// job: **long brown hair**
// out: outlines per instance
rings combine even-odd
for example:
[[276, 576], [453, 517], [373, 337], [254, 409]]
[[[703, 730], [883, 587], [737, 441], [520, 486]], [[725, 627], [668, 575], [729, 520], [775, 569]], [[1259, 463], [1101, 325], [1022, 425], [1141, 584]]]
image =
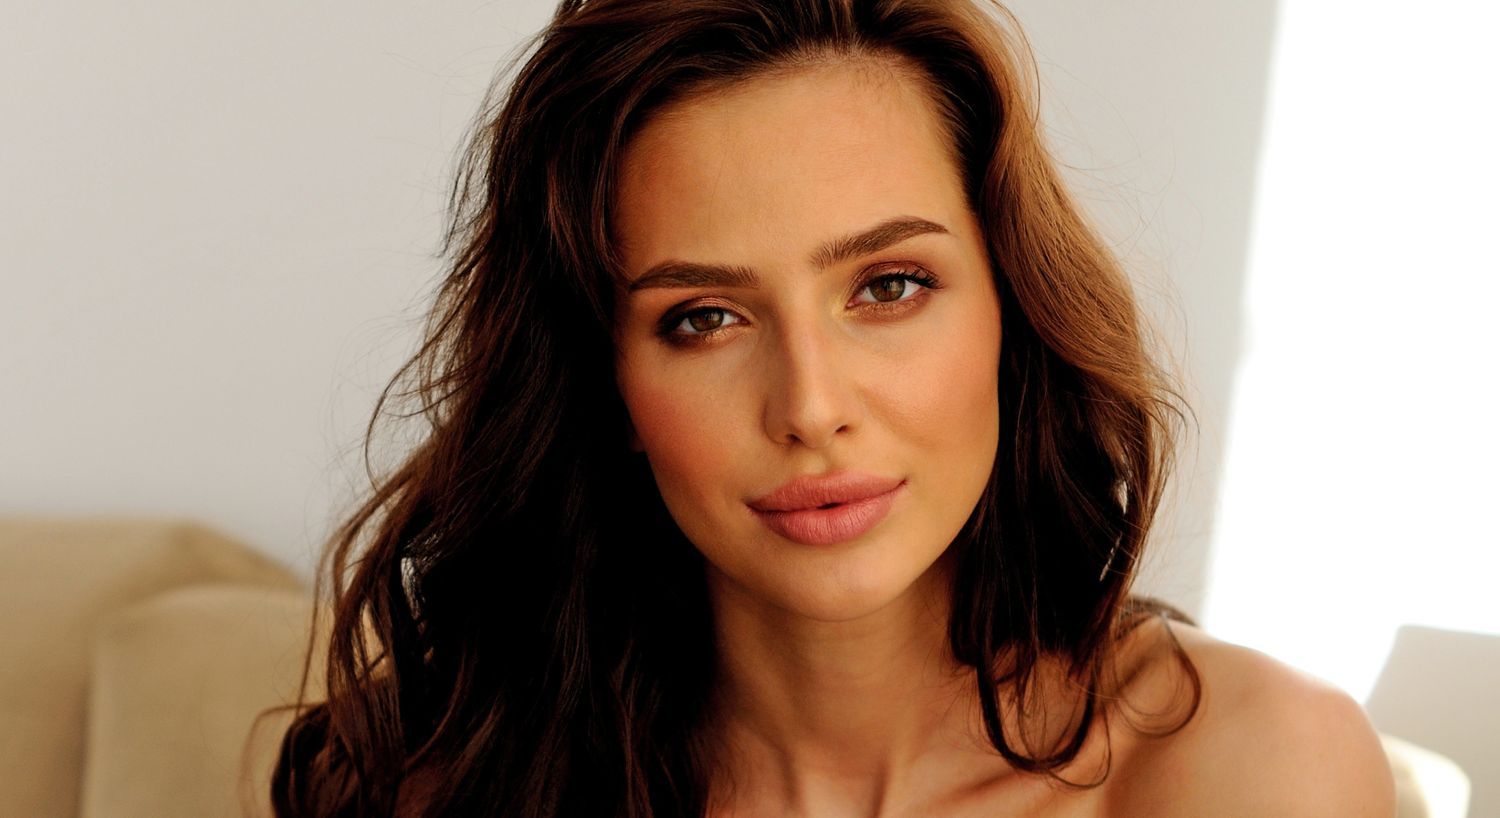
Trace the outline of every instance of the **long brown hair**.
[[[389, 398], [408, 400], [426, 422], [425, 436], [398, 467], [374, 480], [372, 494], [333, 535], [323, 576], [333, 604], [325, 702], [302, 710], [286, 735], [273, 786], [279, 815], [699, 816], [706, 811], [711, 760], [702, 719], [715, 675], [714, 639], [700, 555], [668, 515], [649, 470], [626, 446], [625, 410], [613, 377], [612, 325], [617, 261], [608, 238], [617, 164], [626, 143], [652, 111], [712, 86], [740, 82], [813, 59], [872, 56], [913, 66], [939, 104], [988, 246], [1002, 307], [1001, 444], [989, 483], [959, 539], [949, 638], [954, 655], [976, 674], [988, 736], [999, 754], [1021, 770], [1050, 775], [1075, 757], [1107, 691], [1105, 677], [1123, 633], [1167, 606], [1128, 595], [1168, 470], [1178, 405], [1150, 354], [1127, 279], [1069, 196], [1041, 139], [1030, 51], [1007, 12], [988, 0], [564, 0], [511, 81], [497, 84], [458, 174], [444, 254], [453, 260], [431, 313], [425, 342], [383, 393], [367, 432], [367, 447]], [[1051, 752], [1025, 755], [1002, 725], [1001, 694], [1029, 702], [1043, 657], [1060, 657], [1084, 696], [1082, 724]], [[1199, 678], [1179, 648], [1194, 689], [1189, 717], [1198, 705]]]

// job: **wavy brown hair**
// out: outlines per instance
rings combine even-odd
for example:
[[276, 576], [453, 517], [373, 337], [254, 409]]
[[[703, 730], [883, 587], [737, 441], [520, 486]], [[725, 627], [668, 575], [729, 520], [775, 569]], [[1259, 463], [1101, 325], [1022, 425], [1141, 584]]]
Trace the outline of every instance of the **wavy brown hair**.
[[[704, 719], [717, 668], [702, 558], [668, 515], [647, 465], [626, 447], [626, 413], [613, 376], [612, 320], [619, 266], [608, 236], [621, 150], [652, 112], [697, 93], [819, 60], [874, 57], [915, 71], [940, 108], [988, 249], [1002, 309], [1001, 442], [989, 483], [958, 539], [949, 639], [953, 653], [976, 676], [988, 737], [999, 755], [1022, 771], [1052, 775], [1074, 758], [1108, 694], [1108, 671], [1126, 632], [1155, 615], [1182, 615], [1129, 592], [1166, 479], [1179, 404], [1153, 360], [1126, 276], [1066, 191], [1042, 140], [1030, 50], [1007, 12], [986, 0], [563, 0], [551, 23], [530, 42], [510, 80], [497, 83], [459, 171], [443, 255], [452, 261], [430, 315], [424, 344], [384, 390], [367, 430], [366, 450], [390, 399], [406, 400], [427, 424], [421, 441], [398, 467], [374, 479], [370, 496], [334, 534], [320, 584], [332, 602], [326, 702], [301, 709], [284, 739], [272, 791], [278, 815], [700, 816], [706, 811], [713, 760]], [[1022, 753], [1025, 736], [1006, 735], [1003, 701], [1033, 702], [1048, 657], [1060, 659], [1082, 700], [1082, 723], [1047, 753]], [[1197, 673], [1177, 645], [1193, 687], [1189, 719], [1201, 694]]]

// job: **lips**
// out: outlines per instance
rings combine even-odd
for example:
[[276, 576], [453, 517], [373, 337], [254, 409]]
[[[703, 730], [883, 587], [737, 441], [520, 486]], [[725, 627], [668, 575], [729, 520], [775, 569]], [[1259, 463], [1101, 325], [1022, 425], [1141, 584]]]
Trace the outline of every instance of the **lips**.
[[842, 472], [829, 475], [798, 478], [747, 504], [762, 522], [773, 531], [788, 539], [812, 545], [823, 545], [846, 541], [860, 536], [884, 519], [905, 484], [904, 480], [850, 472]]

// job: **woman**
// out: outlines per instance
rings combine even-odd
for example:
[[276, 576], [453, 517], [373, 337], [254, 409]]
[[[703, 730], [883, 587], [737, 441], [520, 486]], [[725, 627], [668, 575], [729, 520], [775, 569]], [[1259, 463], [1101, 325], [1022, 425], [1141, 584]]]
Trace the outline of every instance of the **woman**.
[[1219, 642], [1129, 592], [1169, 462], [1173, 402], [1146, 350], [1126, 279], [1064, 191], [1042, 144], [1021, 42], [978, 0], [566, 0], [470, 149], [449, 241], [458, 251], [412, 373], [432, 432], [338, 534], [330, 568], [335, 602], [327, 702], [304, 712], [287, 735], [274, 787], [280, 815], [753, 816], [1182, 815], [1391, 816], [1391, 780], [1374, 734], [1353, 700], [1255, 653]]

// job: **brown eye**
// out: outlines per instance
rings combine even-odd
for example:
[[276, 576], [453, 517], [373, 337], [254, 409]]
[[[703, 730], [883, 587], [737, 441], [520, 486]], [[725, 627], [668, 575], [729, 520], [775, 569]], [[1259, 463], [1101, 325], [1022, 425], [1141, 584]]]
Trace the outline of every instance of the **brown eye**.
[[723, 325], [725, 317], [725, 311], [720, 309], [707, 309], [694, 312], [685, 317], [686, 322], [695, 332], [707, 332], [718, 328]]
[[672, 314], [664, 319], [658, 329], [658, 334], [669, 340], [680, 341], [695, 341], [715, 335], [729, 327], [744, 322], [730, 309], [718, 307], [705, 307]]
[[[939, 285], [936, 277], [920, 269], [881, 275], [868, 279], [860, 288], [859, 297], [855, 303], [872, 304], [892, 304], [914, 300], [918, 296], [921, 289], [936, 289]], [[866, 292], [872, 297], [868, 299], [863, 297]]]
[[905, 292], [907, 284], [907, 279], [900, 277], [891, 276], [878, 279], [867, 286], [869, 290], [878, 302], [889, 302], [899, 300]]

